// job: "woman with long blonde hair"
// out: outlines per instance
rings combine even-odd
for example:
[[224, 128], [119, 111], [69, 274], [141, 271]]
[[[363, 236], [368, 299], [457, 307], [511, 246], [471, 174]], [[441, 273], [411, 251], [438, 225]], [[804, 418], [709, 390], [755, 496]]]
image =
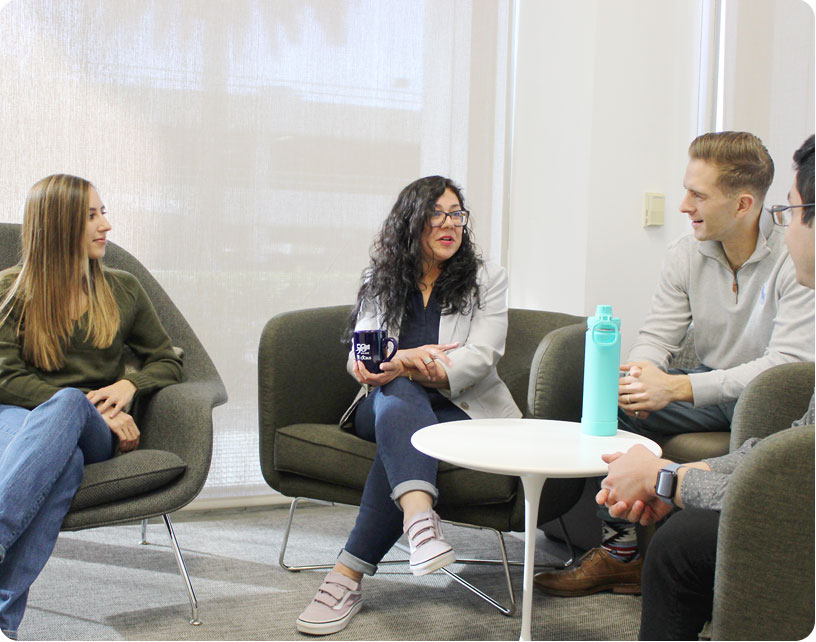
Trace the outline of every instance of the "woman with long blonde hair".
[[[24, 613], [29, 589], [51, 554], [64, 517], [81, 482], [84, 465], [110, 459], [116, 448], [125, 453], [139, 446], [139, 429], [127, 409], [135, 397], [181, 380], [181, 364], [144, 290], [130, 273], [101, 267], [110, 225], [97, 190], [85, 179], [67, 175], [52, 175], [32, 186], [25, 205], [21, 263], [0, 273], [0, 631], [14, 640]], [[125, 345], [143, 361], [140, 371], [124, 375]]]

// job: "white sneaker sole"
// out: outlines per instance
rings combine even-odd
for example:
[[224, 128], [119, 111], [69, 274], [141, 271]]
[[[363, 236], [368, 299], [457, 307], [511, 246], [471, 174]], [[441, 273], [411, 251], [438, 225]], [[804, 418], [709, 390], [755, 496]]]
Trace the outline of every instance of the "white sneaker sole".
[[297, 630], [302, 633], [316, 636], [332, 634], [344, 630], [353, 617], [361, 608], [363, 604], [362, 598], [352, 606], [346, 614], [337, 620], [329, 622], [310, 622], [302, 620], [299, 617], [296, 621]]
[[456, 561], [456, 556], [453, 549], [449, 549], [449, 550], [433, 558], [429, 559], [417, 564], [410, 564], [410, 568], [414, 576], [422, 576], [435, 571]]

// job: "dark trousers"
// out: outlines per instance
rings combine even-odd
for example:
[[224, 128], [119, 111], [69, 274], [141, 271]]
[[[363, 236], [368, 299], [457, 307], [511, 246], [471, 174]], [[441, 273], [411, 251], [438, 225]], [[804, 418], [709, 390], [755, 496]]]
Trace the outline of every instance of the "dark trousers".
[[685, 509], [674, 514], [657, 530], [648, 547], [642, 574], [642, 614], [639, 640], [696, 640], [705, 623], [711, 619], [712, 609], [719, 512], [705, 509]]

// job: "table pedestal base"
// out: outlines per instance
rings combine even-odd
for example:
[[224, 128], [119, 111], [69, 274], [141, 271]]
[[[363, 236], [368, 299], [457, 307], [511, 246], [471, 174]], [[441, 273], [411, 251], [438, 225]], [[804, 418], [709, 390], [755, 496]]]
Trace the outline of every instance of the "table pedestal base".
[[540, 498], [544, 482], [546, 478], [540, 475], [527, 475], [521, 476], [525, 497], [525, 544], [523, 582], [522, 611], [522, 624], [519, 640], [531, 640], [531, 621], [533, 590], [533, 579], [535, 571], [535, 551], [538, 513]]

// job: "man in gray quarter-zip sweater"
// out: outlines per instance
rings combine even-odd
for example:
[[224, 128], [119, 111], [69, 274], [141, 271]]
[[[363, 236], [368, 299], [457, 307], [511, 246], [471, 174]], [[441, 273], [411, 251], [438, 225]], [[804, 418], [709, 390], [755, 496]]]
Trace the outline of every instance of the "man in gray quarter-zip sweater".
[[[725, 132], [698, 137], [690, 147], [690, 160], [684, 180], [686, 195], [680, 209], [690, 217], [693, 233], [671, 244], [650, 311], [623, 367], [631, 375], [621, 380], [619, 401], [631, 428], [663, 434], [729, 429], [732, 406], [747, 383], [762, 371], [785, 362], [814, 360], [814, 292], [799, 283], [784, 241], [784, 228], [775, 225], [769, 212], [763, 210], [763, 199], [773, 177], [773, 164], [760, 140], [747, 133]], [[686, 373], [665, 371], [672, 354], [677, 352], [691, 323], [694, 328], [694, 345], [703, 370]], [[748, 183], [728, 185], [729, 163], [733, 174], [758, 174]], [[737, 165], [744, 156], [745, 169]], [[675, 402], [686, 403], [666, 409]], [[724, 406], [716, 412], [710, 406]]]
[[[595, 500], [609, 507], [612, 514], [645, 524], [655, 523], [680, 507], [657, 532], [650, 543], [643, 569], [643, 602], [640, 639], [653, 640], [696, 639], [705, 622], [712, 619], [715, 569], [720, 537], [751, 538], [751, 525], [743, 524], [734, 532], [719, 533], [719, 521], [726, 490], [747, 456], [762, 440], [751, 437], [738, 449], [726, 455], [680, 466], [636, 446], [625, 454], [615, 453], [603, 456], [610, 469]], [[789, 207], [774, 207], [777, 224], [783, 228], [798, 282], [811, 290], [816, 287], [814, 266], [814, 138], [812, 134], [793, 156], [797, 174], [788, 194]], [[777, 639], [798, 639], [808, 635], [813, 626], [812, 555], [810, 565], [809, 591], [783, 567], [787, 565], [763, 543], [757, 543], [753, 553], [741, 548], [742, 554], [768, 554], [775, 564], [782, 564], [779, 574], [795, 588], [791, 593], [800, 596], [787, 611], [778, 612], [778, 604], [767, 604], [765, 597], [784, 601], [763, 583], [763, 605], [749, 619], [751, 626], [758, 625], [771, 614], [772, 623], [762, 622], [765, 632], [784, 626]], [[775, 458], [764, 459], [770, 472], [775, 472], [791, 486], [791, 496], [777, 497], [765, 491], [765, 503], [781, 504], [794, 519], [783, 524], [769, 517], [769, 507], [763, 504], [763, 493], [750, 489], [750, 501], [758, 520], [772, 541], [781, 530], [794, 528], [814, 518], [790, 501], [800, 478], [813, 475], [812, 455], [797, 461], [782, 449]], [[813, 442], [797, 441], [797, 436], [813, 431], [815, 397], [811, 397], [807, 413], [779, 436], [791, 440], [787, 444], [807, 444]], [[807, 570], [807, 553], [794, 547], [788, 551], [790, 558]], [[729, 594], [719, 595], [721, 610], [729, 608]], [[764, 580], [744, 577], [745, 584]], [[763, 482], [751, 477], [752, 487]], [[733, 500], [726, 510], [735, 510]], [[808, 578], [806, 570], [798, 579]], [[779, 544], [784, 550], [790, 544]]]
[[[679, 433], [729, 430], [736, 400], [749, 381], [764, 370], [786, 362], [814, 360], [814, 292], [798, 283], [795, 269], [785, 245], [784, 232], [762, 205], [773, 178], [773, 162], [759, 138], [741, 131], [700, 135], [689, 145], [689, 161], [683, 182], [686, 194], [679, 209], [689, 217], [693, 232], [670, 245], [648, 316], [633, 345], [619, 385], [620, 427], [633, 432], [666, 435]], [[537, 587], [555, 595], [583, 595], [606, 590], [630, 593], [640, 593], [640, 560], [634, 526], [604, 515], [602, 547], [589, 552], [581, 564], [567, 571], [539, 573], [534, 580]], [[671, 356], [677, 352], [691, 325], [700, 366], [690, 370], [666, 369]]]

